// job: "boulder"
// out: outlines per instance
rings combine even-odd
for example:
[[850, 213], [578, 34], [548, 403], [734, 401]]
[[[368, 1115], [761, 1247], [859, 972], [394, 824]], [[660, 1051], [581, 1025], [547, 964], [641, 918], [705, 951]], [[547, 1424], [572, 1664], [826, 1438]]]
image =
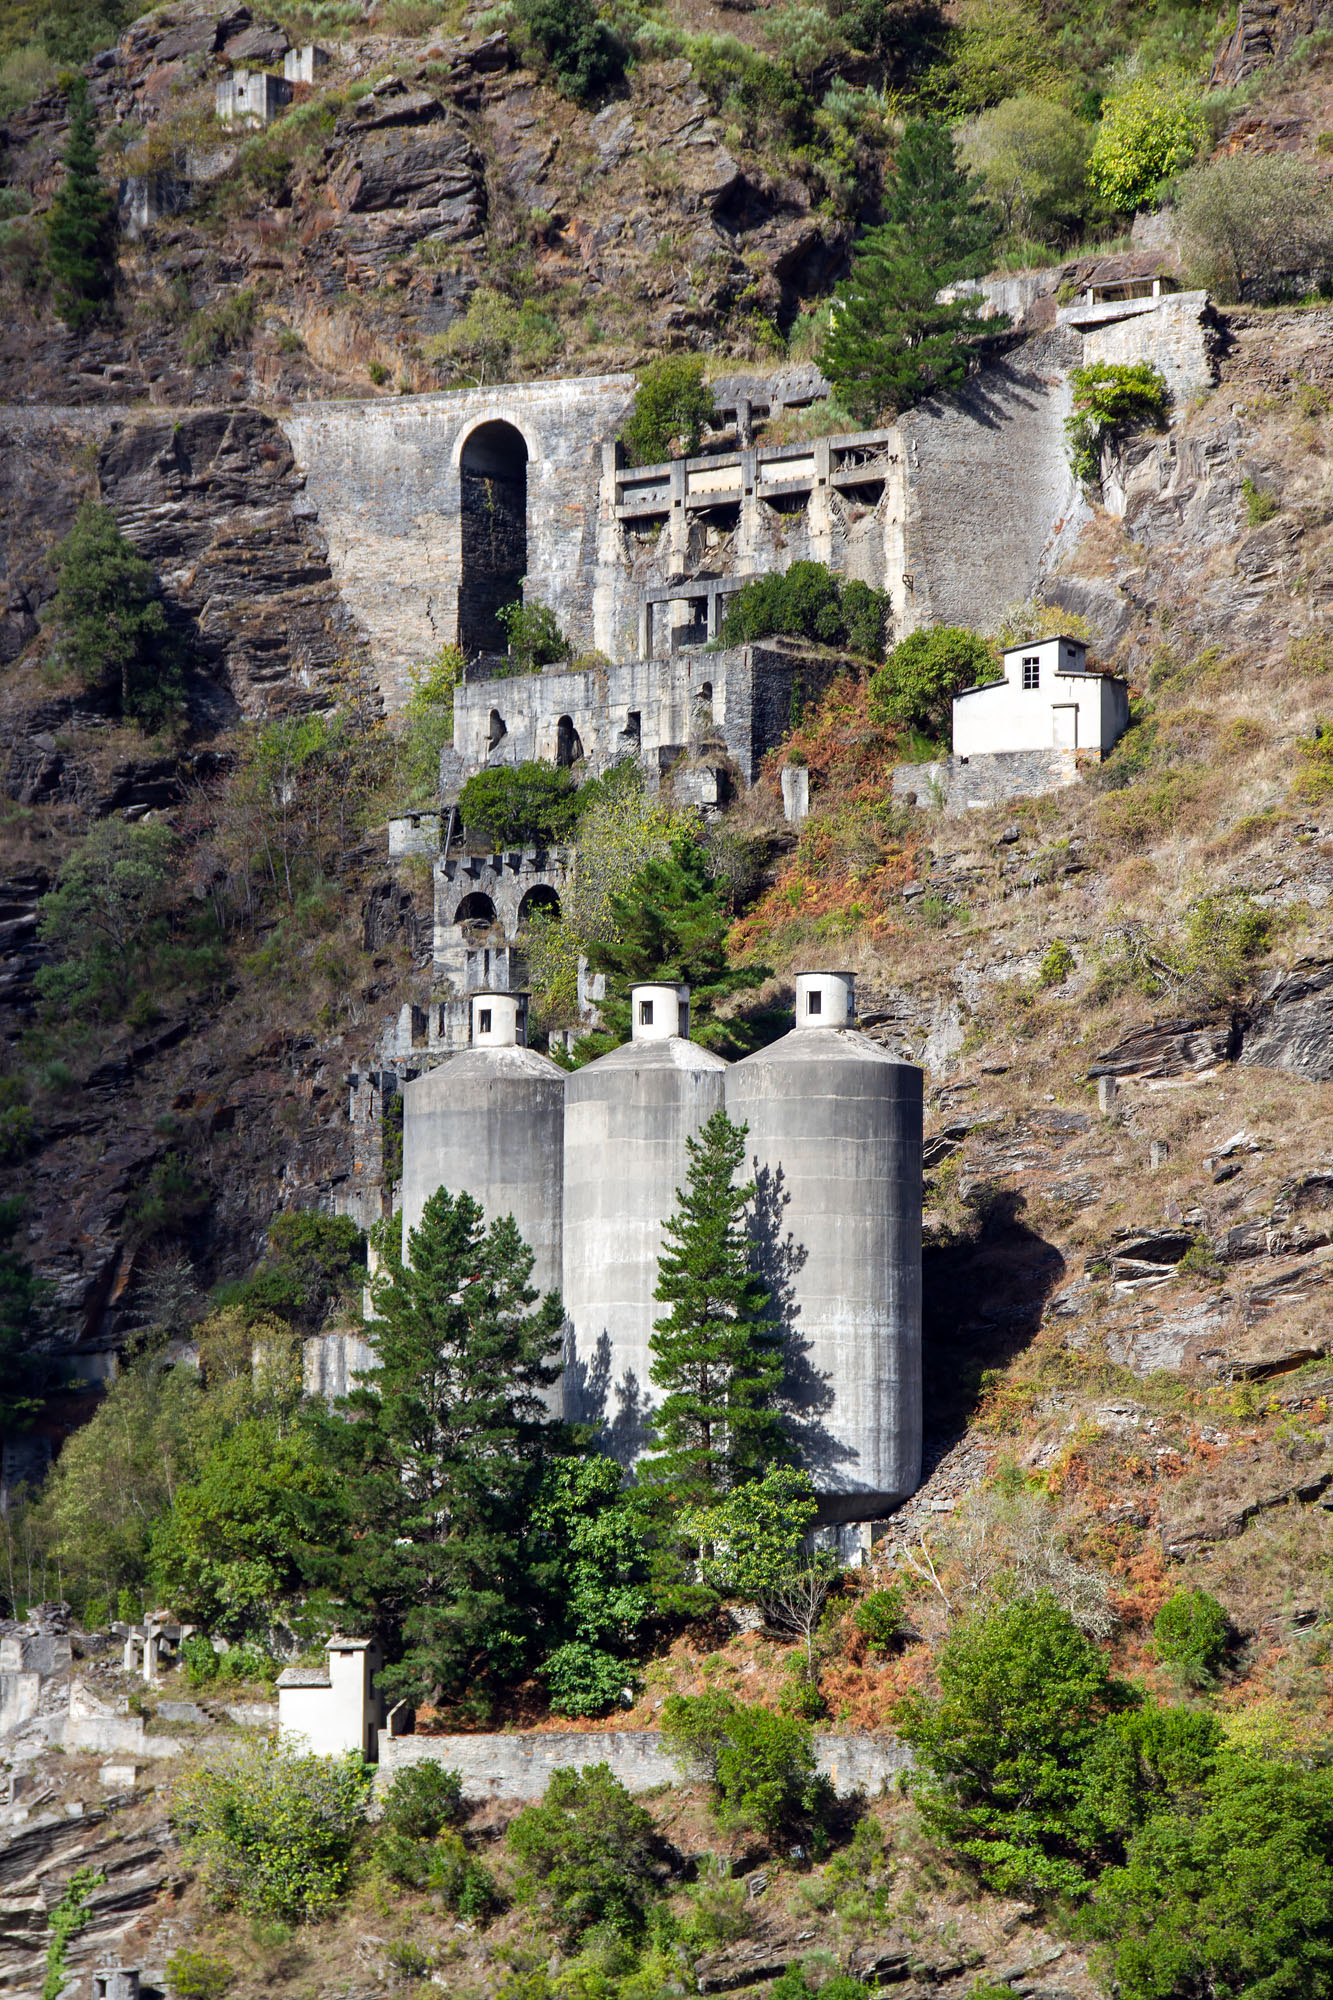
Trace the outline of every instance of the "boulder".
[[1204, 1018], [1159, 1020], [1131, 1031], [1095, 1060], [1087, 1074], [1090, 1079], [1107, 1076], [1160, 1079], [1202, 1072], [1234, 1059], [1238, 1038], [1234, 1024]]
[[1333, 963], [1306, 958], [1290, 969], [1275, 973], [1261, 990], [1242, 1035], [1240, 1066], [1286, 1071], [1310, 1082], [1333, 1079]]

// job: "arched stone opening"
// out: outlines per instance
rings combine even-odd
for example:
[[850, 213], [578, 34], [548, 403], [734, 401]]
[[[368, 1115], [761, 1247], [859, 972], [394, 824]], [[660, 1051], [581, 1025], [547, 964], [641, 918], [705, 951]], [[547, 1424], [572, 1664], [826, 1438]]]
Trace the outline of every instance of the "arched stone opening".
[[490, 896], [477, 890], [463, 897], [455, 911], [454, 920], [456, 924], [491, 928], [497, 923], [496, 907]]
[[561, 715], [557, 722], [556, 765], [567, 769], [583, 758], [584, 752], [580, 737], [569, 715]]
[[466, 655], [504, 652], [507, 641], [496, 614], [502, 607], [520, 598], [527, 565], [527, 446], [520, 432], [508, 422], [496, 420], [479, 425], [465, 441], [460, 458], [461, 574], [458, 608], [459, 644]]
[[518, 909], [518, 926], [520, 930], [538, 913], [557, 919], [561, 916], [561, 907], [558, 893], [550, 885], [538, 884], [524, 894]]

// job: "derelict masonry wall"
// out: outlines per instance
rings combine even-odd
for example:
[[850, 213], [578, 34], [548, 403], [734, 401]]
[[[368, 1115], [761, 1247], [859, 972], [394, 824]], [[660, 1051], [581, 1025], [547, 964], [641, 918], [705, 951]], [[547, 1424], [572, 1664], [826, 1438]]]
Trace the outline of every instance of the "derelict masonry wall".
[[466, 440], [481, 424], [507, 423], [520, 433], [527, 448], [527, 592], [548, 602], [576, 648], [591, 649], [602, 440], [615, 434], [634, 396], [634, 378], [616, 375], [480, 388], [427, 397], [297, 406], [279, 417], [306, 480], [306, 500], [317, 512], [338, 590], [367, 635], [380, 668], [379, 681], [390, 706], [399, 707], [410, 692], [410, 671], [457, 638], [457, 601], [462, 578], [462, 482], [459, 459]]
[[928, 402], [898, 419], [906, 456], [908, 505], [904, 631], [939, 623], [994, 630], [1007, 606], [1027, 599], [1092, 516], [1071, 471], [1064, 423], [1071, 407], [1068, 371], [1082, 362], [1079, 336], [1057, 329], [1023, 341], [969, 380], [956, 397]]
[[[664, 1748], [658, 1731], [593, 1731], [532, 1731], [472, 1735], [392, 1737], [382, 1731], [379, 1740], [379, 1786], [386, 1786], [397, 1770], [414, 1763], [435, 1762], [460, 1773], [466, 1798], [527, 1800], [543, 1797], [554, 1770], [604, 1763], [631, 1792], [682, 1783], [681, 1769]], [[817, 1766], [840, 1797], [862, 1790], [872, 1796], [913, 1765], [909, 1748], [891, 1737], [818, 1735], [813, 1739]]]

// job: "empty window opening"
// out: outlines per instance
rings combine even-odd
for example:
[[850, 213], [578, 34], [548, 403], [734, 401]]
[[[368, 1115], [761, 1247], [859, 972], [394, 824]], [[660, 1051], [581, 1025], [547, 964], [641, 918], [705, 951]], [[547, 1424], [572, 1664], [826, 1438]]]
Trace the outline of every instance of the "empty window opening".
[[822, 1014], [822, 994], [817, 991], [807, 993], [807, 1014], [817, 1016]]
[[490, 710], [488, 741], [488, 751], [494, 751], [500, 744], [507, 734], [507, 724], [497, 709]]
[[1025, 690], [1034, 690], [1039, 688], [1040, 682], [1040, 662], [1038, 657], [1032, 656], [1025, 656], [1022, 661], [1022, 685]]
[[454, 922], [461, 925], [494, 926], [497, 917], [496, 908], [491, 898], [482, 892], [472, 892], [461, 900], [455, 913]]
[[570, 716], [562, 714], [557, 725], [556, 764], [561, 767], [568, 768], [583, 758], [584, 753], [581, 740]]
[[641, 741], [641, 711], [628, 711], [625, 726], [622, 733], [629, 743], [638, 746]]
[[492, 1029], [492, 1009], [480, 1009], [478, 1013], [478, 1032], [482, 1034], [490, 1033]]
[[518, 910], [518, 924], [521, 930], [535, 915], [542, 914], [558, 920], [561, 913], [560, 899], [556, 891], [548, 885], [538, 884], [523, 895]]
[[650, 1000], [641, 1000], [639, 1004], [639, 1025], [644, 1026], [649, 1026], [653, 1024], [653, 1015], [654, 1003]]
[[522, 598], [522, 586], [527, 567], [527, 448], [521, 433], [507, 422], [493, 421], [481, 425], [467, 438], [460, 460], [460, 496], [462, 576], [458, 604], [459, 643], [466, 655], [504, 652], [508, 641], [497, 615], [503, 607]]

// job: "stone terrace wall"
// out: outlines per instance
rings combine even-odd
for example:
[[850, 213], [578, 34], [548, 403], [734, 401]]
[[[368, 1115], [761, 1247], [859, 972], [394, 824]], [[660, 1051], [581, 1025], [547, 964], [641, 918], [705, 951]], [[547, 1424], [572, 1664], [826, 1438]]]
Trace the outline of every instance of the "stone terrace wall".
[[[391, 1737], [382, 1731], [379, 1740], [379, 1785], [388, 1784], [396, 1770], [421, 1761], [436, 1761], [461, 1773], [465, 1797], [525, 1800], [540, 1798], [556, 1769], [606, 1763], [631, 1792], [682, 1782], [680, 1768], [664, 1749], [659, 1731], [542, 1732], [530, 1731], [499, 1734]], [[873, 1794], [912, 1764], [910, 1750], [890, 1737], [864, 1736], [815, 1735], [816, 1764], [841, 1797], [860, 1789]]]
[[928, 402], [898, 420], [908, 457], [907, 571], [911, 580], [904, 630], [935, 623], [963, 624], [984, 631], [994, 629], [1006, 605], [1029, 598], [1041, 577], [1091, 516], [1070, 469], [1063, 426], [1071, 404], [1067, 371], [1082, 361], [1082, 342], [1073, 333], [1047, 332], [1026, 341], [970, 381], [956, 400]]
[[514, 425], [527, 444], [527, 593], [548, 602], [576, 648], [591, 649], [602, 441], [614, 435], [635, 391], [632, 376], [616, 375], [474, 389], [431, 396], [298, 406], [280, 417], [306, 479], [306, 500], [317, 513], [335, 579], [346, 603], [369, 637], [389, 705], [398, 707], [410, 691], [409, 671], [456, 638], [462, 550], [460, 454], [469, 435], [481, 424], [499, 421]]

